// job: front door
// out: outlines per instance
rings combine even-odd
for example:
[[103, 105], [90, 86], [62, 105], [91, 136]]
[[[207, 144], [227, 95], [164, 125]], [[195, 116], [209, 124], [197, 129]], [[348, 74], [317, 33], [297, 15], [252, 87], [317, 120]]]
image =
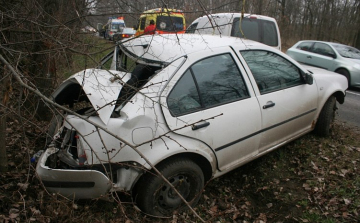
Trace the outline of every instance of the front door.
[[318, 96], [315, 82], [313, 85], [307, 85], [301, 76], [301, 70], [283, 57], [276, 53], [262, 50], [247, 50], [241, 52], [253, 76], [258, 87], [259, 93], [257, 97], [261, 108], [262, 123], [261, 144], [260, 142], [259, 153], [263, 152], [275, 146], [281, 145], [290, 139], [310, 129], [315, 116]]

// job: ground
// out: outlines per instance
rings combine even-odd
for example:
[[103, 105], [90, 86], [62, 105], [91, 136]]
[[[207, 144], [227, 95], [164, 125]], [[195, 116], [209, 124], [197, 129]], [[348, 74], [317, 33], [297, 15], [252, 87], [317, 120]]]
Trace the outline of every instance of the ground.
[[[360, 130], [342, 123], [336, 122], [329, 138], [322, 138], [310, 133], [295, 141], [208, 183], [195, 210], [204, 221], [209, 222], [345, 222], [360, 222]], [[196, 218], [190, 211], [175, 213], [169, 218], [159, 218], [148, 216], [140, 212], [132, 202], [129, 196], [119, 194], [122, 202], [97, 200], [75, 201], [67, 199], [58, 195], [47, 193], [34, 173], [35, 163], [30, 163], [31, 156], [38, 150], [43, 148], [47, 123], [36, 123], [36, 129], [33, 124], [20, 123], [16, 120], [9, 120], [7, 132], [7, 147], [9, 163], [9, 172], [0, 175], [0, 222], [161, 222], [201, 222], [201, 218]]]

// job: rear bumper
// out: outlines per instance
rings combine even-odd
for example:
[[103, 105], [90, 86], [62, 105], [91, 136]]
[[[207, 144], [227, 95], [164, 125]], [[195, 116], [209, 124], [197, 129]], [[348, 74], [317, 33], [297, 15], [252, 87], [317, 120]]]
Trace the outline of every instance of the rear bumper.
[[54, 193], [59, 193], [64, 196], [71, 198], [78, 199], [106, 198], [108, 193], [113, 185], [109, 178], [101, 172], [94, 170], [83, 170], [61, 169], [52, 169], [45, 165], [47, 160], [50, 155], [57, 152], [57, 148], [48, 148], [42, 155], [39, 159], [37, 164], [36, 171], [39, 177], [48, 191]]

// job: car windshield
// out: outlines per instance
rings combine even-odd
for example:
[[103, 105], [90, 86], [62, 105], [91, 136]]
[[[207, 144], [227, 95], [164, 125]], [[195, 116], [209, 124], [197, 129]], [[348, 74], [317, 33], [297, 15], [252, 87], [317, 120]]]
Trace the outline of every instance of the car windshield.
[[360, 59], [360, 50], [356, 49], [356, 48], [344, 45], [337, 44], [333, 44], [333, 46], [341, 56], [346, 57], [344, 58]]
[[114, 22], [111, 26], [111, 29], [114, 30], [118, 30], [122, 27], [125, 27], [125, 24], [123, 23], [115, 23], [114, 25]]

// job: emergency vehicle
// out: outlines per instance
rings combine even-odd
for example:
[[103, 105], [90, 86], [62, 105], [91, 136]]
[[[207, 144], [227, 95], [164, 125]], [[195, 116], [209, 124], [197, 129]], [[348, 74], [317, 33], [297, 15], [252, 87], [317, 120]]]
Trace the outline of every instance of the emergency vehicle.
[[126, 26], [123, 17], [110, 17], [108, 21], [104, 26], [104, 30], [105, 30], [104, 34], [104, 38], [106, 39], [113, 40], [114, 35], [122, 33], [123, 30]]
[[184, 14], [182, 10], [174, 9], [161, 8], [158, 8], [145, 11], [141, 14], [138, 23], [135, 36], [138, 36], [144, 33], [144, 29], [149, 25], [151, 20], [154, 20], [156, 27], [156, 31], [158, 34], [175, 33], [184, 33], [186, 28], [186, 24]]

